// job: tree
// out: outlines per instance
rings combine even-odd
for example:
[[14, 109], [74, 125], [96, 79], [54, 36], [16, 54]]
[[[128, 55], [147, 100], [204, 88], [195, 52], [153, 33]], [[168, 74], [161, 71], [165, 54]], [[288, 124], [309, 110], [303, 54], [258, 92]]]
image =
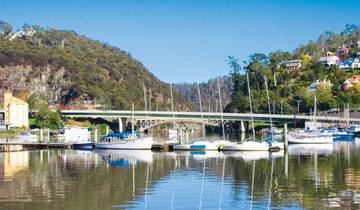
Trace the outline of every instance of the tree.
[[13, 29], [12, 25], [6, 22], [0, 20], [0, 33], [4, 33], [5, 35], [9, 35], [13, 30]]
[[347, 36], [352, 34], [360, 28], [359, 25], [351, 24], [346, 24], [345, 28], [340, 34], [340, 35], [345, 36]]
[[46, 108], [42, 108], [36, 113], [35, 120], [35, 125], [41, 128], [58, 129], [59, 129], [63, 122], [58, 112], [55, 112], [50, 110]]

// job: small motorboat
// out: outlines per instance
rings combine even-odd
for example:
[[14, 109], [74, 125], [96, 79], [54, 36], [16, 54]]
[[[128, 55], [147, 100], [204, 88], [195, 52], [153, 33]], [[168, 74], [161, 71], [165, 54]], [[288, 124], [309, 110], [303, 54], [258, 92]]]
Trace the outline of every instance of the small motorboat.
[[227, 151], [263, 151], [276, 150], [280, 150], [284, 149], [284, 144], [280, 142], [270, 142], [264, 141], [260, 142], [252, 141], [247, 141], [237, 144], [224, 146], [222, 149], [222, 150]]
[[194, 143], [188, 144], [184, 144], [174, 145], [173, 149], [176, 150], [218, 150], [218, 146], [215, 144], [211, 142], [200, 140], [196, 141], [192, 142]]
[[202, 140], [197, 140], [190, 144], [182, 144], [174, 145], [173, 149], [176, 150], [217, 150], [221, 149], [225, 146], [227, 146], [235, 144], [236, 143], [225, 140], [218, 140], [211, 142], [206, 141]]

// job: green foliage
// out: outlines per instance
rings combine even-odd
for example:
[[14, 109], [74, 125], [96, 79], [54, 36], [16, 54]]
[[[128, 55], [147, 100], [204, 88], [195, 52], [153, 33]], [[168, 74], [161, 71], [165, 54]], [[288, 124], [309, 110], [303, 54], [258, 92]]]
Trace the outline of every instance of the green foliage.
[[35, 93], [31, 95], [28, 100], [29, 108], [31, 110], [38, 110], [46, 108], [48, 106], [48, 102], [47, 97], [43, 94], [39, 93]]
[[46, 108], [42, 108], [36, 113], [35, 120], [35, 126], [42, 128], [59, 129], [62, 124], [62, 120], [59, 113], [58, 112], [50, 111], [50, 110]]
[[[334, 66], [326, 66], [317, 60], [328, 51], [335, 52], [338, 47], [344, 45], [352, 46], [349, 55], [353, 57], [360, 51], [358, 44], [360, 38], [360, 31], [359, 26], [353, 25], [347, 25], [345, 29], [340, 35], [333, 32], [326, 32], [320, 36], [317, 42], [311, 41], [307, 45], [303, 45], [296, 49], [293, 53], [278, 51], [271, 53], [268, 55], [257, 53], [250, 55], [248, 61], [244, 62], [244, 67], [238, 65], [237, 60], [232, 58], [228, 63], [231, 70], [230, 75], [236, 83], [234, 83], [234, 90], [232, 99], [225, 110], [229, 112], [240, 112], [249, 111], [246, 78], [244, 74], [233, 74], [234, 62], [237, 69], [243, 68], [249, 75], [250, 84], [252, 93], [254, 112], [268, 113], [268, 107], [266, 99], [264, 81], [264, 75], [268, 78], [270, 96], [271, 110], [280, 113], [279, 108], [281, 103], [283, 113], [293, 113], [297, 112], [298, 101], [300, 106], [300, 112], [308, 112], [314, 107], [314, 93], [310, 92], [309, 85], [318, 80], [330, 80], [333, 85], [331, 88], [318, 88], [316, 94], [319, 110], [326, 110], [334, 108], [348, 102], [352, 106], [360, 107], [360, 87], [355, 87], [349, 92], [342, 92], [340, 87], [347, 78], [355, 74], [359, 74], [360, 70], [343, 71]], [[303, 61], [301, 68], [297, 69], [287, 69], [278, 65], [284, 61], [293, 59], [298, 59]]]

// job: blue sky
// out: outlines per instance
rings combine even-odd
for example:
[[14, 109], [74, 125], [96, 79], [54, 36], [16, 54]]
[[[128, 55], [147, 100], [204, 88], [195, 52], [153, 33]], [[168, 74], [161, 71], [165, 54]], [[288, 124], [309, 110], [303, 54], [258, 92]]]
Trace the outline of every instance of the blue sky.
[[34, 0], [30, 1], [22, 0], [0, 0], [0, 19], [11, 23], [18, 28], [24, 23], [35, 24], [57, 28], [73, 30], [94, 39], [109, 43], [131, 53], [133, 57], [139, 60], [153, 73], [160, 79], [166, 82], [192, 82], [198, 79], [202, 81], [221, 75], [229, 74], [225, 60], [229, 54], [244, 60], [251, 54], [257, 52], [267, 53], [276, 50], [292, 50], [301, 44], [317, 39], [320, 34], [327, 30], [341, 32], [347, 23], [360, 24], [360, 1], [344, 0], [340, 1], [326, 0], [294, 0], [290, 1], [250, 0], [246, 1], [238, 0], [195, 0], [191, 1], [181, 0], [76, 0], [56, 0], [46, 1]]

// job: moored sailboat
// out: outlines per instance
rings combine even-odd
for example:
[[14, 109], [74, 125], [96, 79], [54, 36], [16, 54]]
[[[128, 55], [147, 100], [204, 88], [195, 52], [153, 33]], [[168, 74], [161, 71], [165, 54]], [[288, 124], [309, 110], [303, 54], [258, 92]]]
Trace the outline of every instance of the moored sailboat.
[[134, 103], [133, 106], [132, 127], [132, 129], [131, 133], [116, 133], [110, 134], [104, 137], [102, 142], [95, 143], [95, 147], [98, 149], [114, 149], [135, 150], [149, 150], [151, 149], [154, 142], [152, 137], [141, 137], [140, 133], [134, 131]]
[[316, 105], [317, 101], [315, 95], [314, 98], [314, 107], [313, 122], [313, 126], [300, 131], [294, 131], [289, 133], [288, 138], [288, 143], [291, 144], [331, 144], [333, 141], [333, 137], [331, 133], [317, 129], [316, 124], [317, 126], [316, 117]]

